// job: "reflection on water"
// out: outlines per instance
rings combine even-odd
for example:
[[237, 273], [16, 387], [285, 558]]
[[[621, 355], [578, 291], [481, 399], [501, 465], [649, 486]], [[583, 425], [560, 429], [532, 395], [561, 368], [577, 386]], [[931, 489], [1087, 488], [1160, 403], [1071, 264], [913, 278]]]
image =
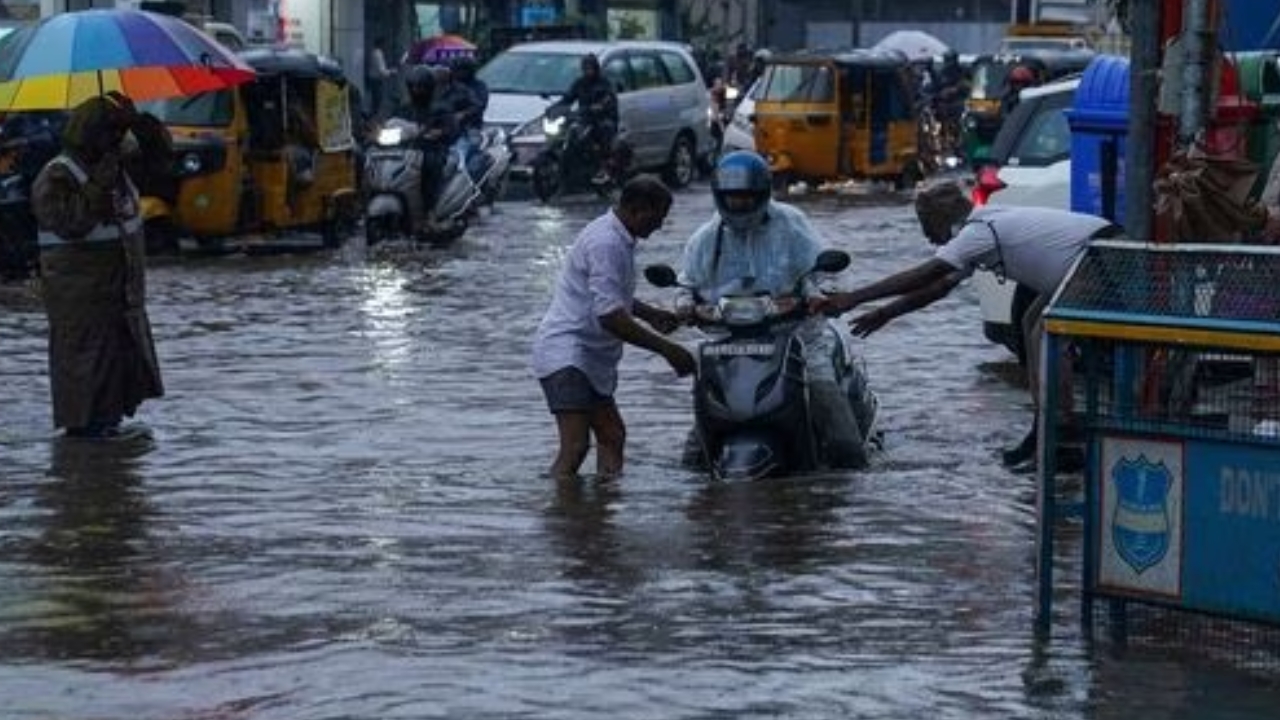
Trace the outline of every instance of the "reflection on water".
[[35, 533], [22, 552], [30, 574], [23, 576], [18, 597], [6, 604], [0, 644], [11, 658], [30, 656], [64, 660], [141, 661], [181, 642], [171, 621], [182, 590], [171, 570], [157, 564], [151, 522], [153, 511], [142, 486], [140, 467], [153, 444], [146, 438], [102, 442], [57, 438], [50, 443], [52, 452], [48, 475], [34, 487]]
[[[563, 254], [580, 226], [605, 208], [585, 200], [565, 206], [507, 204], [448, 251], [351, 245], [340, 251], [293, 257], [185, 259], [158, 263], [150, 274], [151, 314], [169, 396], [141, 408], [155, 440], [132, 444], [62, 442], [50, 427], [43, 316], [36, 305], [0, 299], [0, 685], [4, 720], [423, 718], [984, 718], [1261, 717], [1278, 696], [1263, 670], [1195, 651], [1112, 654], [1088, 641], [1078, 624], [1079, 528], [1067, 522], [1060, 533], [1058, 616], [1047, 643], [1032, 635], [1035, 484], [1000, 468], [994, 452], [1023, 434], [1030, 408], [1007, 354], [982, 340], [975, 298], [967, 288], [857, 344], [880, 396], [888, 451], [866, 472], [745, 484], [715, 483], [678, 465], [689, 416], [690, 388], [649, 352], [627, 351], [618, 396], [629, 429], [627, 471], [623, 478], [554, 484], [544, 474], [555, 448], [555, 427], [527, 366], [529, 344]], [[812, 203], [815, 224], [856, 260], [837, 285], [869, 280], [928, 256], [907, 203]], [[666, 228], [637, 248], [639, 263], [678, 262], [684, 238], [711, 213], [705, 187], [681, 193]], [[662, 304], [670, 295], [641, 283], [641, 298]]]

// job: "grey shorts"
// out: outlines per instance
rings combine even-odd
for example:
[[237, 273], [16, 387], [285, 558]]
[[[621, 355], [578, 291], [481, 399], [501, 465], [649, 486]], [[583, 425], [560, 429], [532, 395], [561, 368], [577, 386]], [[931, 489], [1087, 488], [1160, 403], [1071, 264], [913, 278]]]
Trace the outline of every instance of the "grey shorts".
[[604, 395], [595, 390], [588, 378], [581, 370], [575, 367], [568, 367], [557, 371], [539, 380], [551, 413], [572, 412], [589, 412], [596, 409], [613, 405], [614, 401], [612, 396]]

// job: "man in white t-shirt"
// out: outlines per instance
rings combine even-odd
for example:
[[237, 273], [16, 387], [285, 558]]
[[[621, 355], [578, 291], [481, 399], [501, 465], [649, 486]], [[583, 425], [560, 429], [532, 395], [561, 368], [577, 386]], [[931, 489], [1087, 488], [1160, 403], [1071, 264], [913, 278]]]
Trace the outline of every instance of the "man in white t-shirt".
[[[1119, 236], [1119, 228], [1103, 218], [1051, 208], [1000, 206], [988, 206], [976, 209], [958, 182], [946, 181], [923, 188], [916, 194], [915, 207], [923, 232], [937, 249], [933, 257], [911, 268], [846, 293], [831, 293], [813, 309], [842, 313], [869, 301], [896, 295], [896, 299], [849, 321], [853, 332], [865, 338], [895, 318], [928, 305], [944, 297], [980, 267], [1025, 286], [1038, 294], [1021, 321], [1027, 349], [1028, 384], [1037, 409], [1040, 405], [1039, 378], [1043, 310], [1078, 256], [1092, 239]], [[1016, 447], [1004, 453], [1005, 464], [1020, 465], [1035, 457], [1036, 435], [1034, 422], [1030, 434]]]

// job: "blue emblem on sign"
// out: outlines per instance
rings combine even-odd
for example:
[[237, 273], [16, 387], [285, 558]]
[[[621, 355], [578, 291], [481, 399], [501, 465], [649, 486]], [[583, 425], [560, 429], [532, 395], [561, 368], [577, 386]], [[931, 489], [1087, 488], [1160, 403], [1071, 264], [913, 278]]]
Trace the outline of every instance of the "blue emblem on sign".
[[1123, 561], [1139, 574], [1161, 562], [1170, 547], [1170, 526], [1167, 503], [1173, 480], [1171, 471], [1162, 463], [1152, 463], [1144, 455], [1135, 460], [1124, 458], [1113, 465], [1110, 474], [1117, 498], [1112, 521], [1112, 536], [1116, 550]]

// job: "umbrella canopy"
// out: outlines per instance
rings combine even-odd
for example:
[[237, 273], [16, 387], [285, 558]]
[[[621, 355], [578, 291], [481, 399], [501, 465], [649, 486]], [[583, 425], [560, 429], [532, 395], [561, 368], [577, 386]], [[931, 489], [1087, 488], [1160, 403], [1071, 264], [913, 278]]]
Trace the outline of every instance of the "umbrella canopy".
[[453, 58], [463, 56], [473, 56], [477, 50], [476, 46], [463, 37], [452, 34], [442, 34], [423, 39], [414, 45], [409, 54], [410, 64], [437, 64], [446, 62]]
[[949, 48], [945, 43], [927, 32], [916, 30], [899, 30], [888, 34], [873, 46], [873, 50], [894, 51], [904, 54], [907, 60], [911, 62], [926, 60], [945, 53]]
[[0, 111], [69, 109], [90, 98], [116, 89], [137, 102], [190, 95], [229, 87], [252, 79], [255, 71], [204, 32], [177, 18], [143, 11], [96, 9], [55, 15], [0, 39]]

